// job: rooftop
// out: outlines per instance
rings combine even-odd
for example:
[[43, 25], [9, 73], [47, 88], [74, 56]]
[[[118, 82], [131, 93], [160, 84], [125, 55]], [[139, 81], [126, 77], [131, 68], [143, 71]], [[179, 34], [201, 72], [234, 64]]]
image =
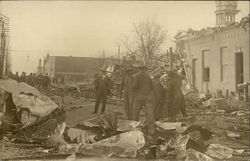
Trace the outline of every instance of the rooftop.
[[186, 37], [187, 39], [187, 36], [191, 36], [191, 38], [195, 37], [199, 37], [221, 32], [235, 28], [239, 28], [237, 27], [244, 28], [246, 30], [248, 26], [249, 28], [250, 19], [250, 15], [246, 16], [247, 17], [242, 18], [240, 22], [235, 22], [232, 24], [228, 25], [224, 27], [207, 27], [200, 30], [194, 30], [190, 28], [186, 31], [184, 30], [180, 30], [174, 37], [176, 40], [185, 38]]

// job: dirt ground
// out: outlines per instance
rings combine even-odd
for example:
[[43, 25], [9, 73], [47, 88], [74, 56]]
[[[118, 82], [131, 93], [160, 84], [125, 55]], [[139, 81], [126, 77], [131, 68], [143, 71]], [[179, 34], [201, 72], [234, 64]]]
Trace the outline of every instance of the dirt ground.
[[[93, 99], [87, 99], [83, 97], [73, 98], [75, 97], [69, 96], [64, 96], [63, 98], [64, 102], [64, 106], [67, 112], [66, 122], [67, 126], [73, 126], [77, 124], [80, 124], [87, 120], [90, 120], [99, 116], [101, 112], [101, 104], [100, 104], [98, 113], [96, 114], [92, 114], [95, 104], [95, 100]], [[117, 112], [119, 117], [119, 119], [127, 119], [125, 115], [125, 113], [123, 109], [122, 102], [119, 102], [119, 104], [113, 104], [109, 103], [106, 105], [106, 109], [105, 112], [112, 111]], [[54, 102], [59, 103], [62, 101], [62, 97], [56, 96], [55, 97], [51, 97]], [[144, 111], [141, 111], [141, 118], [142, 120], [144, 115], [145, 117], [145, 115]]]
[[[211, 129], [215, 133], [215, 137], [210, 141], [216, 143], [235, 149], [250, 149], [250, 129], [249, 124], [245, 123], [241, 116], [229, 116], [222, 114], [215, 113], [213, 114], [202, 114], [202, 111], [197, 111], [195, 113], [188, 111], [189, 115], [196, 117], [196, 122], [200, 125], [205, 126]], [[67, 126], [73, 126], [82, 123], [87, 120], [91, 120], [101, 114], [100, 113], [101, 108], [100, 106], [98, 114], [92, 114], [94, 108], [95, 100], [91, 99], [80, 98], [76, 99], [69, 96], [65, 96], [64, 101], [67, 112], [67, 117], [66, 122]], [[106, 111], [116, 111], [119, 115], [119, 119], [126, 119], [122, 104], [116, 105], [111, 104], [107, 104]], [[234, 131], [240, 134], [241, 138], [236, 139], [227, 137], [226, 134], [226, 130]], [[140, 117], [140, 120], [143, 120], [145, 115], [144, 111], [142, 109]], [[53, 98], [53, 99], [56, 102], [61, 100]]]

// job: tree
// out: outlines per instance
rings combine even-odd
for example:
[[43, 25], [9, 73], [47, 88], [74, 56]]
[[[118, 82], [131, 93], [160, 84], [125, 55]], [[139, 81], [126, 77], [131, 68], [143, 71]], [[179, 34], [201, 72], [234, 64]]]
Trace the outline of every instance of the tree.
[[166, 37], [166, 31], [164, 31], [160, 25], [155, 22], [155, 20], [147, 20], [133, 25], [133, 33], [132, 42], [128, 42], [128, 38], [125, 43], [125, 47], [130, 55], [134, 55], [138, 56], [142, 58], [144, 63], [147, 64], [151, 63], [154, 56], [158, 54], [162, 51], [161, 48], [164, 43], [165, 43]]

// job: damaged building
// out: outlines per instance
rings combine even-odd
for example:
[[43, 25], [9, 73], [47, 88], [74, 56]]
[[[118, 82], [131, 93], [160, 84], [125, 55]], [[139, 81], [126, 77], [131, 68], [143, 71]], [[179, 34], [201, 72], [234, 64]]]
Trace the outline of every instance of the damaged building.
[[179, 52], [186, 54], [189, 65], [189, 74], [191, 77], [191, 83], [194, 88], [202, 92], [213, 92], [220, 89], [224, 95], [232, 93], [238, 92], [237, 85], [245, 82], [246, 83], [250, 81], [250, 66], [249, 33], [249, 16], [242, 18], [240, 22], [235, 22], [235, 17], [238, 12], [237, 7], [237, 1], [217, 1], [215, 14], [216, 16], [216, 27], [208, 27], [197, 31], [189, 28], [187, 31], [180, 31], [176, 34], [175, 38]]
[[[64, 76], [65, 81], [69, 81], [74, 80], [72, 81], [82, 80], [90, 75], [91, 77], [98, 72], [98, 69], [104, 66], [105, 59], [104, 58], [84, 57], [61, 56], [50, 56], [48, 53], [47, 55], [44, 59], [42, 70], [44, 74], [48, 73], [48, 75], [52, 78], [57, 77]], [[39, 64], [39, 68], [41, 71], [41, 64]]]

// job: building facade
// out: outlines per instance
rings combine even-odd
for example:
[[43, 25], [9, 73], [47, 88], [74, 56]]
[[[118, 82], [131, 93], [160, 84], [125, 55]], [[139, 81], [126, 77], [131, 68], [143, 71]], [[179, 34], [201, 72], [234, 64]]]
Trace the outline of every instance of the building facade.
[[62, 56], [50, 56], [48, 53], [47, 55], [44, 59], [43, 68], [43, 73], [45, 74], [47, 73], [51, 78], [58, 77], [64, 77], [65, 81], [75, 81], [82, 80], [86, 78], [93, 77], [99, 70], [100, 67], [101, 69], [104, 65], [105, 59], [103, 58], [80, 57]]
[[235, 16], [238, 11], [236, 8], [238, 2], [225, 1], [216, 2], [216, 27], [210, 27], [197, 31], [190, 29], [186, 31], [180, 31], [175, 37], [177, 44], [177, 50], [180, 50], [187, 55], [187, 59], [189, 66], [189, 74], [191, 77], [191, 85], [200, 91], [205, 92], [212, 92], [216, 90], [221, 90], [223, 93], [227, 91], [237, 92], [237, 85], [246, 82], [250, 82], [250, 69], [249, 28], [249, 15], [241, 20], [240, 22], [235, 22]]

